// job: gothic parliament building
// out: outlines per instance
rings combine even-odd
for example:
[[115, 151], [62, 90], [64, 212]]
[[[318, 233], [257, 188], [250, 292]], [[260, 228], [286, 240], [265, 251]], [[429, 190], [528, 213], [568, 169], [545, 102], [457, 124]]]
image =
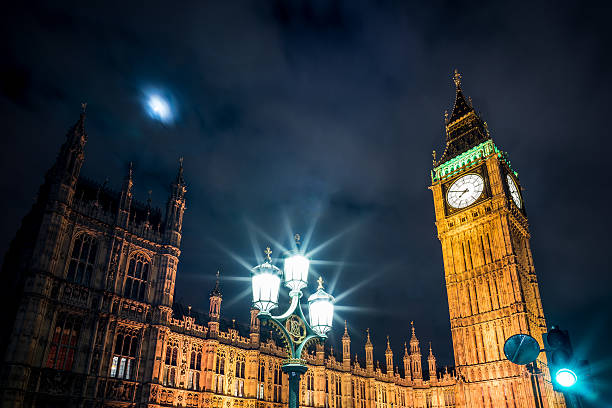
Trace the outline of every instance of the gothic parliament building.
[[[288, 405], [288, 379], [280, 369], [287, 354], [275, 337], [260, 329], [256, 308], [250, 311], [250, 325], [244, 326], [222, 319], [222, 293], [218, 282], [210, 294], [210, 307], [207, 316], [173, 301], [187, 189], [181, 163], [164, 212], [134, 199], [131, 167], [119, 192], [79, 176], [87, 140], [84, 111], [69, 132], [53, 166], [48, 170], [33, 207], [25, 217], [4, 259], [2, 270], [5, 286], [1, 347], [2, 361], [0, 380], [1, 406], [10, 407], [155, 407], [278, 408]], [[456, 96], [452, 113], [445, 119], [446, 147], [431, 172], [435, 222], [442, 248], [455, 366], [452, 370], [439, 370], [431, 346], [423, 353], [413, 325], [410, 343], [403, 349], [400, 371], [387, 341], [384, 367], [375, 362], [369, 332], [365, 346], [365, 361], [358, 361], [346, 325], [339, 358], [320, 345], [302, 355], [309, 368], [300, 383], [300, 406], [316, 408], [411, 408], [450, 407], [565, 408], [563, 396], [553, 391], [544, 355], [538, 357], [536, 375], [504, 358], [504, 340], [516, 333], [529, 333], [541, 343], [546, 327], [531, 251], [528, 222], [518, 177], [507, 156], [492, 140], [486, 124], [463, 94], [460, 75], [455, 73]]]

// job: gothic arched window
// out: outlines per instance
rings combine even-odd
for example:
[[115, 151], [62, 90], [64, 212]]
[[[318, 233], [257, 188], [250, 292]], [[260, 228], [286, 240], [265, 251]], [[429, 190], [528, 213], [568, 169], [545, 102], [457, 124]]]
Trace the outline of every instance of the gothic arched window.
[[91, 235], [83, 233], [78, 236], [74, 241], [66, 278], [69, 281], [79, 284], [88, 285], [93, 273], [98, 245], [96, 239]]
[[137, 355], [138, 337], [133, 333], [119, 333], [116, 338], [111, 368], [110, 376], [116, 378], [131, 379], [135, 376], [133, 372], [136, 365], [135, 363]]
[[143, 302], [146, 300], [147, 291], [146, 290], [149, 277], [150, 267], [149, 260], [141, 253], [136, 253], [130, 260], [128, 268], [124, 290], [124, 296], [131, 299]]
[[58, 317], [52, 336], [46, 366], [50, 368], [61, 370], [71, 371], [75, 356], [80, 329], [80, 322], [76, 317], [63, 314]]
[[169, 345], [166, 349], [165, 364], [163, 376], [163, 385], [175, 386], [178, 351], [178, 347]]

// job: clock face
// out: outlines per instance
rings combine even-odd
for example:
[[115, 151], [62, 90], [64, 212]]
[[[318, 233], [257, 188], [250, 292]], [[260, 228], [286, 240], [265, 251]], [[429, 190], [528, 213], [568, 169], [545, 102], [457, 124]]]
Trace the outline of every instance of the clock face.
[[509, 175], [507, 175], [507, 182], [510, 194], [512, 199], [516, 205], [520, 210], [521, 207], [521, 198], [519, 193], [518, 188], [513, 178]]
[[484, 188], [484, 181], [482, 177], [476, 174], [467, 174], [454, 182], [449, 189], [447, 193], [447, 201], [450, 206], [454, 208], [465, 208], [473, 203], [482, 195]]

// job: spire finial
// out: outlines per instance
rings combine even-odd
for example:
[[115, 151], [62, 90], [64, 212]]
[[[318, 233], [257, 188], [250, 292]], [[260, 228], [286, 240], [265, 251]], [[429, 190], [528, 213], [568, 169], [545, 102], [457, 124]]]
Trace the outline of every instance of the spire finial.
[[434, 354], [432, 353], [432, 349], [431, 340], [429, 343], [429, 351], [430, 355]]
[[297, 233], [294, 235], [295, 245], [296, 243], [296, 248], [299, 248], [301, 243], [300, 241], [301, 237], [299, 233]]
[[191, 307], [191, 305], [188, 305], [188, 316], [192, 315], [191, 314], [192, 305]]
[[183, 165], [184, 157], [181, 156], [179, 159], [179, 169], [176, 182], [178, 184], [185, 184], [184, 180], [183, 171]]
[[318, 288], [316, 289], [323, 289], [323, 278], [321, 277], [319, 277], [317, 281], [318, 283]]
[[390, 340], [389, 335], [386, 336], [387, 342], [387, 348], [390, 349]]
[[348, 335], [348, 333], [347, 320], [345, 320], [345, 331], [344, 333]]
[[81, 105], [81, 112], [84, 113], [86, 112], [87, 104], [87, 102], [82, 102]]
[[458, 90], [461, 86], [461, 80], [462, 76], [461, 75], [457, 69], [454, 70], [454, 75], [453, 79], [455, 84]]
[[367, 337], [367, 342], [369, 343], [371, 342], [370, 337], [370, 329], [368, 328], [366, 329]]
[[269, 246], [268, 246], [264, 252], [266, 256], [267, 261], [270, 262], [271, 262], [271, 257], [272, 251]]
[[434, 150], [432, 152], [433, 164], [435, 167], [436, 161], [436, 150]]
[[408, 353], [407, 348], [407, 344], [406, 340], [404, 344], [405, 348], [405, 354], [407, 354]]

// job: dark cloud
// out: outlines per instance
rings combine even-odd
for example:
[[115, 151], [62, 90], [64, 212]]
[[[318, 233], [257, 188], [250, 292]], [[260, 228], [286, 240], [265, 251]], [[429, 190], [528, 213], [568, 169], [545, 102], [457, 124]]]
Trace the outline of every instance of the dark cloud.
[[[284, 219], [290, 219], [292, 230], [305, 233], [316, 219], [313, 247], [349, 229], [316, 256], [321, 259], [346, 263], [315, 266], [334, 285], [336, 295], [367, 281], [339, 303], [344, 306], [360, 306], [361, 311], [340, 311], [349, 321], [355, 349], [361, 352], [365, 327], [371, 327], [379, 360], [388, 333], [398, 354], [413, 319], [422, 342], [431, 341], [441, 364], [453, 364], [440, 246], [435, 233], [432, 199], [428, 189], [432, 149], [443, 149], [443, 111], [452, 107], [454, 92], [449, 76], [456, 66], [464, 73], [464, 88], [489, 125], [495, 142], [505, 150], [520, 173], [531, 224], [533, 251], [547, 319], [571, 330], [574, 340], [592, 361], [608, 360], [610, 264], [608, 151], [611, 147], [607, 123], [610, 92], [607, 10], [568, 3], [490, 4], [435, 2], [426, 7], [398, 1], [284, 1], [153, 3], [94, 4], [58, 2], [14, 5], [3, 13], [1, 29], [0, 106], [4, 123], [0, 164], [4, 190], [0, 245], [4, 252], [33, 198], [83, 100], [89, 101], [87, 124], [89, 138], [83, 174], [119, 188], [128, 161], [135, 161], [135, 189], [141, 201], [152, 188], [154, 201], [163, 208], [179, 155], [184, 157], [189, 190], [177, 296], [205, 310], [215, 271], [221, 267], [224, 276], [246, 277], [248, 272], [221, 249], [226, 247], [252, 264], [256, 261], [247, 226], [252, 223], [285, 245], [289, 241]], [[174, 125], [164, 126], [150, 120], [142, 109], [142, 90], [149, 86], [162, 88], [177, 100], [178, 117]], [[248, 282], [228, 279], [223, 282], [227, 317], [247, 318], [248, 296], [232, 301], [248, 287]], [[601, 376], [609, 382], [611, 367], [604, 366]], [[262, 248], [269, 242], [260, 235], [257, 243]]]

